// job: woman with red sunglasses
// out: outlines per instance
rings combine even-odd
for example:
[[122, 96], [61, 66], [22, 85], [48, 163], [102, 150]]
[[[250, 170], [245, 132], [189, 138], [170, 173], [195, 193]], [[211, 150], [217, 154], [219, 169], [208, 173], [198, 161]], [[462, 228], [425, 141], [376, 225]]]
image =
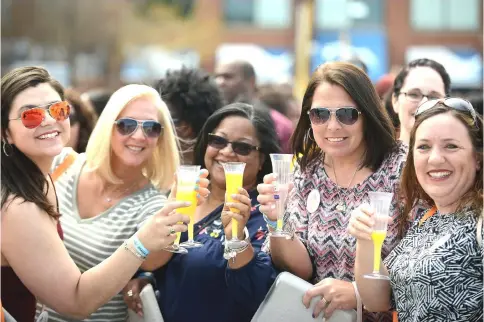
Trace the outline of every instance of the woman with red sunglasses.
[[174, 209], [185, 206], [182, 202], [169, 203], [138, 230], [131, 233], [121, 245], [117, 245], [101, 265], [90, 267], [76, 266], [62, 242], [63, 236], [59, 221], [63, 206], [57, 199], [56, 190], [49, 174], [54, 159], [63, 149], [69, 138], [69, 121], [70, 105], [64, 101], [64, 89], [45, 69], [37, 67], [23, 67], [11, 71], [1, 78], [1, 138], [2, 142], [1, 175], [1, 190], [2, 194], [1, 209], [1, 268], [2, 280], [1, 299], [3, 307], [19, 321], [34, 321], [36, 299], [62, 313], [80, 319], [85, 318], [117, 294], [144, 262], [149, 253], [159, 251], [174, 241], [176, 232], [186, 230], [186, 226], [176, 223], [189, 221], [188, 217], [176, 214], [168, 216]]
[[[306, 293], [302, 301], [307, 307], [313, 297], [321, 296], [313, 313], [316, 318], [321, 314], [329, 318], [335, 309], [359, 309], [362, 314], [357, 290], [354, 283], [354, 271], [355, 239], [346, 232], [351, 211], [364, 200], [368, 200], [368, 192], [377, 191], [395, 192], [398, 185], [402, 167], [406, 156], [405, 146], [398, 144], [394, 137], [394, 128], [368, 76], [360, 69], [351, 64], [334, 62], [322, 65], [315, 71], [307, 87], [302, 104], [302, 113], [293, 137], [293, 151], [298, 157], [294, 175], [294, 187], [288, 198], [285, 214], [284, 230], [298, 237], [291, 239], [271, 237], [269, 247], [273, 261], [279, 269], [286, 270], [317, 285]], [[276, 228], [274, 208], [274, 175], [268, 175], [258, 187], [261, 212], [266, 214], [267, 223], [271, 230]], [[391, 225], [383, 249], [385, 257], [397, 243], [397, 225]], [[364, 321], [391, 321], [391, 313], [374, 314], [364, 311]], [[400, 212], [396, 195], [392, 201], [392, 216], [397, 216]]]

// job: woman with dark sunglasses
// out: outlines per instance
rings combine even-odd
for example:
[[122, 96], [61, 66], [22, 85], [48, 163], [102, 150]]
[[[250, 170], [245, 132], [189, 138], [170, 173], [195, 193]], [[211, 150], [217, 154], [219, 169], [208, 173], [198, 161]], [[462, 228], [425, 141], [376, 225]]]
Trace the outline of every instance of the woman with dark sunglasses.
[[[287, 202], [284, 230], [297, 234], [295, 239], [270, 238], [270, 251], [275, 265], [315, 284], [302, 299], [307, 307], [313, 297], [322, 296], [314, 311], [315, 318], [321, 313], [328, 318], [335, 309], [362, 309], [358, 302], [358, 293], [354, 286], [354, 270], [355, 240], [346, 232], [351, 210], [360, 204], [361, 200], [368, 200], [368, 192], [375, 191], [396, 192], [407, 150], [394, 139], [394, 129], [368, 76], [358, 68], [348, 63], [328, 63], [319, 67], [314, 73], [304, 95], [301, 116], [293, 138], [293, 152], [298, 155], [293, 188]], [[275, 227], [273, 174], [264, 177], [264, 184], [258, 185], [260, 208], [266, 217], [269, 228]], [[383, 248], [383, 255], [387, 255], [397, 242], [396, 224], [389, 228], [388, 236]], [[364, 321], [391, 321], [390, 313], [376, 314], [364, 312]], [[396, 196], [392, 202], [392, 217], [400, 213]]]
[[483, 206], [483, 143], [482, 120], [476, 113], [469, 102], [459, 98], [449, 98], [425, 102], [417, 109], [415, 125], [411, 133], [408, 159], [403, 171], [401, 191], [405, 199], [405, 209], [396, 220], [401, 231], [405, 230], [408, 216], [419, 200], [423, 200], [431, 206], [415, 219], [402, 240], [383, 261], [380, 272], [388, 276], [391, 280], [377, 282], [362, 277], [373, 270], [372, 244], [370, 240], [372, 211], [367, 205], [361, 205], [353, 212], [348, 231], [357, 239], [357, 249], [355, 269], [356, 280], [364, 305], [372, 311], [384, 311], [396, 307], [399, 322], [436, 321], [465, 321], [474, 322], [483, 321], [483, 263], [484, 249], [482, 243], [484, 232], [482, 228]]
[[[210, 173], [210, 195], [205, 203], [196, 209], [195, 240], [202, 243], [202, 247], [183, 255], [177, 254], [165, 265], [154, 273], [159, 294], [158, 302], [165, 322], [183, 321], [240, 322], [249, 322], [275, 279], [276, 273], [267, 254], [261, 251], [261, 247], [266, 237], [267, 229], [263, 218], [257, 206], [257, 194], [256, 185], [262, 181], [263, 176], [271, 172], [272, 167], [269, 153], [279, 153], [278, 139], [270, 115], [266, 112], [243, 103], [234, 103], [216, 111], [208, 119], [197, 140], [194, 156], [195, 163], [206, 167]], [[223, 241], [231, 238], [231, 225], [226, 206], [234, 207], [225, 203], [226, 183], [222, 162], [245, 162], [244, 186], [235, 198], [241, 202], [234, 205], [240, 209], [238, 236], [245, 236], [250, 245], [229, 255]], [[141, 313], [138, 292], [149, 280], [133, 280], [126, 290], [125, 300], [132, 309]], [[186, 234], [182, 234], [182, 240], [187, 238]]]
[[[59, 217], [69, 219], [64, 211], [78, 211], [73, 206], [77, 200], [83, 200], [89, 191], [74, 194], [69, 200], [61, 191], [58, 201], [55, 187], [49, 174], [54, 158], [60, 153], [69, 139], [69, 121], [70, 105], [64, 101], [64, 89], [45, 69], [37, 67], [23, 67], [11, 71], [1, 78], [1, 137], [2, 141], [1, 178], [2, 199], [1, 204], [1, 273], [2, 277], [1, 300], [3, 307], [18, 321], [34, 321], [36, 299], [63, 314], [79, 319], [85, 318], [116, 295], [145, 261], [147, 253], [160, 251], [175, 240], [177, 231], [185, 231], [187, 226], [175, 224], [179, 222], [187, 222], [190, 218], [180, 215], [168, 216], [175, 208], [187, 206], [182, 202], [167, 204], [162, 211], [149, 219], [139, 230], [135, 228], [124, 234], [124, 239], [117, 244], [92, 245], [91, 240], [76, 240], [89, 248], [82, 260], [75, 262], [69, 255], [62, 241], [63, 231], [59, 223]], [[93, 221], [83, 221], [78, 217], [79, 237], [94, 229]], [[99, 251], [105, 251], [102, 265], [89, 265], [88, 261]], [[99, 236], [116, 224], [111, 221], [95, 231]], [[74, 181], [64, 182], [62, 188], [72, 192]], [[93, 211], [99, 204], [99, 199], [82, 209]], [[64, 177], [73, 177], [72, 173], [66, 173]], [[71, 235], [67, 227], [66, 238]], [[109, 155], [109, 149], [103, 153]]]
[[[87, 146], [86, 153], [76, 154], [70, 149], [65, 149], [54, 160], [52, 167], [53, 172], [64, 165], [69, 156], [73, 156], [74, 161], [55, 182], [62, 216], [60, 220], [64, 230], [64, 243], [72, 259], [83, 270], [87, 270], [108, 258], [123, 242], [137, 231], [147, 219], [164, 207], [167, 202], [165, 194], [173, 183], [173, 176], [179, 164], [179, 156], [178, 147], [169, 111], [156, 90], [148, 86], [132, 84], [122, 87], [112, 95], [101, 115], [92, 133]], [[129, 313], [120, 293], [109, 302], [100, 308], [89, 317], [89, 321], [125, 321]], [[143, 270], [152, 270], [166, 263], [170, 258], [170, 253], [163, 251], [151, 253], [141, 265]], [[206, 169], [201, 174], [202, 179], [198, 189], [200, 196], [206, 196], [208, 182]], [[58, 321], [71, 321], [52, 310], [48, 309], [51, 319]]]

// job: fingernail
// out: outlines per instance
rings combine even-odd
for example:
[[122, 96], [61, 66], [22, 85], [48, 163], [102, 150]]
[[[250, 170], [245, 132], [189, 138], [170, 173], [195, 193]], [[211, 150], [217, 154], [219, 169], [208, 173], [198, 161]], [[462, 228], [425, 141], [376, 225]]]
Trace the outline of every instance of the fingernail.
[[236, 194], [232, 194], [231, 196], [232, 198], [236, 198], [237, 195]]
[[279, 198], [280, 198], [278, 194], [275, 194], [274, 197], [275, 200], [279, 200]]
[[279, 187], [278, 186], [274, 186], [274, 189], [273, 187], [274, 192], [278, 192], [279, 191]]
[[195, 182], [197, 185], [200, 181], [200, 178], [197, 178]]
[[312, 315], [313, 319], [317, 318], [316, 317], [314, 313]]
[[271, 204], [270, 207], [271, 209], [275, 209], [276, 207], [276, 205], [275, 204]]
[[200, 190], [199, 189], [199, 185], [197, 184], [194, 189], [196, 191]]
[[273, 176], [274, 180], [277, 180], [278, 176], [278, 175], [274, 173]]
[[199, 193], [198, 192], [196, 197], [199, 198], [201, 197]]

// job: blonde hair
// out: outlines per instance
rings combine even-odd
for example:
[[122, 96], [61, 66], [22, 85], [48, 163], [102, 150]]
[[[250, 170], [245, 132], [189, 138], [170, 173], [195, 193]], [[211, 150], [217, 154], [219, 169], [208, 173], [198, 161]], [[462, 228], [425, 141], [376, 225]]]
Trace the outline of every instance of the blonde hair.
[[107, 104], [99, 118], [89, 140], [86, 150], [86, 164], [89, 170], [98, 172], [104, 179], [113, 184], [118, 184], [122, 182], [112, 171], [111, 162], [111, 145], [112, 133], [116, 119], [125, 107], [134, 100], [144, 97], [150, 98], [158, 110], [160, 118], [160, 122], [164, 128], [162, 134], [159, 138], [155, 149], [151, 158], [143, 169], [143, 173], [151, 182], [156, 187], [161, 190], [168, 190], [173, 180], [173, 175], [180, 164], [179, 147], [179, 143], [174, 132], [174, 124], [167, 107], [156, 90], [146, 85], [131, 84], [118, 89], [110, 98]]

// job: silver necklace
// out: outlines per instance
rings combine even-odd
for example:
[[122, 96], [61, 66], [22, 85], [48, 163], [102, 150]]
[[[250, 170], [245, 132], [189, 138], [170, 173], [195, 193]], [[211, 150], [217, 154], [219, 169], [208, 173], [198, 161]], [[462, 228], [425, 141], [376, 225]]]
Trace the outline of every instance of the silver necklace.
[[109, 196], [105, 198], [106, 202], [111, 203], [113, 200], [118, 198], [124, 194], [128, 193], [129, 192], [139, 185], [139, 182], [136, 182], [132, 184], [125, 189], [115, 189], [111, 192], [115, 192], [118, 191], [119, 193], [113, 196]]
[[[347, 207], [346, 204], [346, 197], [344, 197], [342, 201], [339, 202], [335, 209], [341, 212], [345, 212]], [[357, 172], [360, 170], [359, 166], [357, 166], [355, 171], [349, 183], [346, 188], [346, 189], [350, 188], [353, 181]], [[339, 188], [340, 186], [337, 179], [336, 172], [334, 166], [333, 160], [331, 160], [333, 171], [334, 177], [335, 175], [335, 180], [336, 184], [338, 187]]]

